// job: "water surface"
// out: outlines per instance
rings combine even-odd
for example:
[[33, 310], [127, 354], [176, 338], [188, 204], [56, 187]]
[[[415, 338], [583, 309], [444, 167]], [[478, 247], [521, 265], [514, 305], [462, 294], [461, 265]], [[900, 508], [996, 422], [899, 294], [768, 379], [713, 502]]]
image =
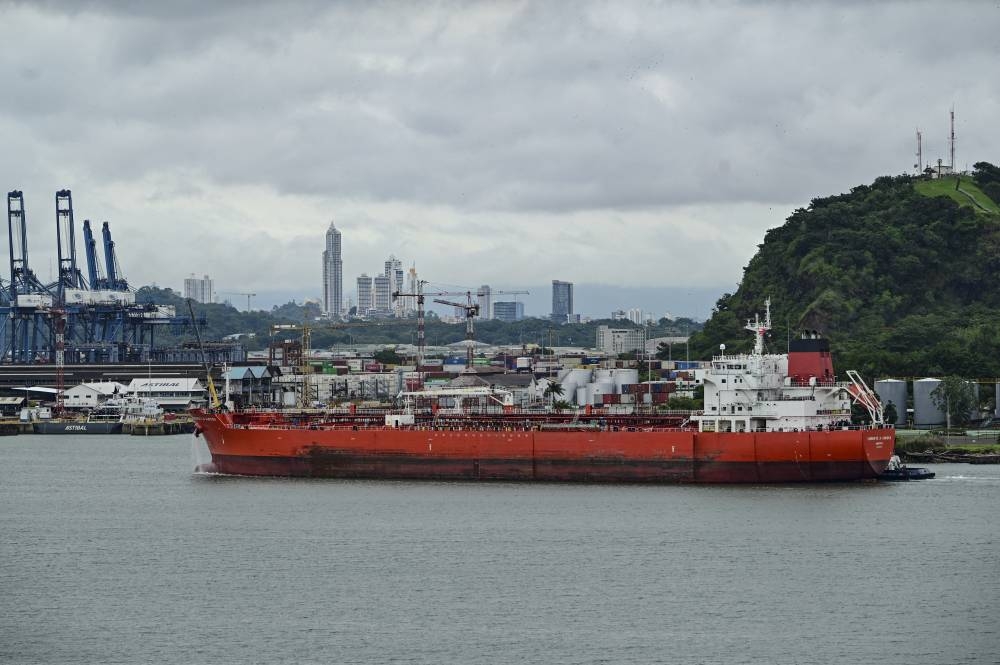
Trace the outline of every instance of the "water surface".
[[0, 662], [25, 663], [654, 663], [989, 663], [998, 661], [1000, 466], [937, 465], [938, 480], [913, 483], [777, 486], [617, 486], [259, 479], [193, 475], [192, 437], [21, 436], [0, 439]]

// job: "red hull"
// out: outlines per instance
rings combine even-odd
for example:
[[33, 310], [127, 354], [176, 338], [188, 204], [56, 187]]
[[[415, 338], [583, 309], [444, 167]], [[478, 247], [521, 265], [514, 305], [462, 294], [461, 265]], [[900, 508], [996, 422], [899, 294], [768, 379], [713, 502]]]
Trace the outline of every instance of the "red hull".
[[648, 429], [636, 431], [456, 430], [330, 427], [320, 428], [234, 424], [230, 415], [196, 412], [194, 416], [212, 454], [215, 470], [223, 474], [313, 477], [673, 483], [776, 483], [862, 480], [877, 477], [886, 466], [894, 448], [893, 429], [857, 429], [814, 432], [703, 433], [676, 429]]

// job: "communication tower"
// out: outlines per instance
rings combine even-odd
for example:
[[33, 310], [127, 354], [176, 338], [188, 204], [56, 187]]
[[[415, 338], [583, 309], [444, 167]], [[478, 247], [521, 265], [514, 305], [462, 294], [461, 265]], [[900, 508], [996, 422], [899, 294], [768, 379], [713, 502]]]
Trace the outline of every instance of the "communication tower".
[[951, 172], [955, 174], [955, 141], [954, 118], [954, 105], [950, 112], [950, 134], [949, 138], [950, 156], [950, 162]]
[[922, 149], [922, 134], [918, 127], [916, 133], [916, 142], [917, 148], [916, 152], [917, 162], [914, 166], [916, 168], [918, 177], [923, 172]]

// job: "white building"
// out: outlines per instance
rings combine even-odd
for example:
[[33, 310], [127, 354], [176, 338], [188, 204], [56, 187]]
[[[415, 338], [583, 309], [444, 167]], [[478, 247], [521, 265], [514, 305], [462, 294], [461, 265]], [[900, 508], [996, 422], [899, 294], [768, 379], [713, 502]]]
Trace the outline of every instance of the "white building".
[[608, 354], [620, 354], [644, 349], [646, 337], [646, 332], [644, 328], [613, 328], [603, 325], [598, 327], [596, 337], [596, 348]]
[[196, 278], [193, 272], [190, 277], [184, 280], [184, 297], [202, 303], [210, 303], [214, 302], [214, 287], [213, 280], [206, 274], [203, 279]]
[[372, 278], [364, 273], [357, 278], [357, 288], [358, 296], [357, 315], [361, 317], [368, 316], [369, 312], [373, 307], [372, 296]]
[[644, 323], [643, 318], [643, 313], [642, 309], [638, 308], [632, 308], [627, 311], [626, 318], [633, 323], [637, 325], [641, 325]]
[[127, 389], [127, 393], [132, 396], [153, 398], [164, 410], [183, 410], [191, 403], [205, 402], [206, 396], [206, 390], [198, 378], [176, 377], [150, 377], [146, 378], [133, 378]]
[[64, 406], [71, 409], [82, 408], [94, 408], [109, 398], [119, 394], [124, 395], [127, 391], [127, 386], [118, 382], [85, 382], [64, 391], [63, 398]]
[[325, 248], [322, 255], [323, 267], [323, 295], [322, 310], [325, 315], [332, 317], [340, 317], [343, 312], [343, 272], [341, 234], [332, 221], [326, 233]]

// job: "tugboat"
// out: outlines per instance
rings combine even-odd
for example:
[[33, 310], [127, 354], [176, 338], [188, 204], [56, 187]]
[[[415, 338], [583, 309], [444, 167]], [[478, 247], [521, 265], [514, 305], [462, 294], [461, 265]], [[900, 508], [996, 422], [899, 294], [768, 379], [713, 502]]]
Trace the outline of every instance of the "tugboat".
[[935, 472], [928, 470], [930, 469], [919, 467], [907, 467], [897, 455], [892, 455], [886, 468], [879, 476], [879, 480], [894, 481], [905, 481], [931, 479], [936, 476]]

